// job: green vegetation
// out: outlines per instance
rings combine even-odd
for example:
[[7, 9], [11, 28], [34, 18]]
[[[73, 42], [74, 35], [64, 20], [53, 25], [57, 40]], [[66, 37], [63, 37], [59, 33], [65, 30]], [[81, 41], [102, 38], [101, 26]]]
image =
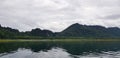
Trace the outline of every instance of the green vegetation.
[[95, 39], [100, 38], [104, 39], [109, 38], [118, 38], [116, 39], [120, 38], [120, 29], [116, 27], [107, 28], [100, 26], [93, 26], [81, 25], [77, 23], [75, 24], [74, 24], [70, 26], [66, 29], [61, 32], [53, 32], [49, 30], [41, 30], [40, 28], [32, 29], [31, 31], [21, 32], [19, 30], [10, 28], [8, 27], [4, 27], [0, 26], [0, 39], [62, 39], [60, 38], [65, 39], [87, 39], [85, 38], [89, 39], [93, 38]]
[[75, 24], [74, 24], [69, 27], [63, 31], [58, 34], [57, 36], [70, 37], [77, 37], [90, 38], [120, 38], [120, 29], [116, 27], [106, 28], [102, 26], [96, 26], [98, 25], [94, 26], [81, 25], [77, 23]]
[[21, 39], [40, 39], [48, 37], [46, 38], [50, 37], [49, 38], [54, 36], [54, 33], [52, 31], [46, 30], [42, 30], [38, 28], [34, 29], [31, 31], [21, 32], [16, 29], [14, 29], [7, 27], [1, 27], [0, 25], [0, 39], [16, 39], [20, 38]]

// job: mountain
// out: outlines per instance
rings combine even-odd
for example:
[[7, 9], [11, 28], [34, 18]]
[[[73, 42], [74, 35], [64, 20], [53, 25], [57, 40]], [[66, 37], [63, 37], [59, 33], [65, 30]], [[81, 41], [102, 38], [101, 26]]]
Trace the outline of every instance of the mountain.
[[49, 30], [41, 30], [40, 28], [32, 29], [31, 31], [21, 32], [19, 30], [10, 28], [8, 27], [2, 27], [0, 24], [0, 39], [4, 38], [8, 39], [6, 38], [14, 38], [12, 39], [17, 38], [22, 38], [26, 39], [26, 38], [39, 37], [52, 37], [56, 35], [51, 31]]
[[12, 38], [17, 35], [21, 34], [20, 33], [17, 29], [13, 29], [8, 27], [2, 27], [0, 24], [0, 38]]
[[49, 30], [41, 30], [40, 28], [32, 29], [31, 31], [21, 32], [19, 30], [10, 28], [11, 27], [2, 27], [0, 24], [0, 38], [2, 39], [3, 38], [7, 38], [5, 39], [9, 38], [14, 39], [12, 38], [21, 39], [26, 39], [33, 38], [31, 39], [40, 38], [62, 38], [60, 37], [64, 38], [65, 37], [66, 38], [73, 37], [88, 38], [120, 38], [120, 28], [116, 27], [112, 27], [108, 28], [102, 26], [94, 25], [93, 26], [87, 25], [83, 25], [76, 23], [74, 24], [73, 24], [61, 32], [53, 32]]
[[92, 37], [105, 38], [110, 38], [113, 37], [111, 38], [115, 37], [113, 38], [120, 37], [120, 29], [116, 27], [108, 28], [106, 28], [102, 26], [96, 26], [98, 25], [92, 26], [83, 25], [76, 23], [70, 26], [66, 29], [59, 33], [57, 36], [64, 37]]
[[54, 33], [52, 31], [48, 30], [42, 30], [39, 28], [35, 28], [37, 29], [32, 29], [32, 31], [28, 32], [30, 35], [31, 36], [35, 36], [48, 37], [53, 37], [54, 35]]

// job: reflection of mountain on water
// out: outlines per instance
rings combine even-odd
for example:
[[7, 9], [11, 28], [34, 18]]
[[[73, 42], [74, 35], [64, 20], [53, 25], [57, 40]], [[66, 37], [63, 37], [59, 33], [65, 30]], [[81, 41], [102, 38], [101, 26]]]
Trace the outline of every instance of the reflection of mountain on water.
[[71, 58], [69, 53], [68, 53], [64, 50], [60, 48], [52, 48], [52, 49], [45, 51], [47, 52], [44, 51], [34, 52], [29, 49], [18, 49], [15, 53], [11, 53], [7, 55], [5, 55], [1, 57], [0, 58], [10, 58], [8, 57], [15, 58]]
[[17, 43], [13, 42], [15, 43], [0, 43], [0, 53], [8, 52], [8, 53], [12, 51], [16, 51], [17, 49], [22, 48], [30, 49], [34, 52], [45, 51], [52, 49], [50, 48], [59, 47], [64, 49], [69, 53], [75, 55], [79, 55], [84, 53], [87, 52], [91, 53], [94, 52], [100, 53], [102, 51], [116, 51], [120, 50], [120, 43], [118, 42], [21, 42]]
[[120, 51], [115, 52], [113, 51], [104, 52], [100, 53], [90, 53], [82, 55], [73, 55], [69, 53], [65, 50], [61, 48], [52, 48], [52, 49], [44, 51], [34, 52], [32, 50], [28, 49], [18, 49], [16, 52], [7, 54], [8, 55], [1, 56], [0, 58], [120, 58]]

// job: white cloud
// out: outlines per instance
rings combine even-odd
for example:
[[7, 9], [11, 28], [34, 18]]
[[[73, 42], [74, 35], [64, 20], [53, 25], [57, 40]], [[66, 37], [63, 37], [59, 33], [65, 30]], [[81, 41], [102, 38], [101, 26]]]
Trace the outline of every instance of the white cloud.
[[4, 26], [8, 26], [10, 27], [19, 29], [21, 31], [32, 30], [30, 29], [37, 28], [48, 29], [54, 31], [61, 31], [70, 25], [74, 23], [77, 23], [91, 25], [100, 25], [109, 27], [114, 26], [120, 27], [120, 23], [119, 25], [120, 19], [120, 0], [0, 0], [0, 24], [2, 24]]

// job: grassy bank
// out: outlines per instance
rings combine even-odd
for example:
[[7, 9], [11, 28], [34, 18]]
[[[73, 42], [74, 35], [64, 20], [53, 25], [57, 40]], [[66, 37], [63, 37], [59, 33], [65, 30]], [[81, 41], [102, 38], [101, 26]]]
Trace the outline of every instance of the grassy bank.
[[59, 41], [66, 42], [77, 42], [90, 41], [120, 41], [120, 39], [28, 39], [30, 40], [24, 39], [0, 39], [0, 42], [50, 42], [54, 41], [52, 42], [56, 41], [55, 42]]

